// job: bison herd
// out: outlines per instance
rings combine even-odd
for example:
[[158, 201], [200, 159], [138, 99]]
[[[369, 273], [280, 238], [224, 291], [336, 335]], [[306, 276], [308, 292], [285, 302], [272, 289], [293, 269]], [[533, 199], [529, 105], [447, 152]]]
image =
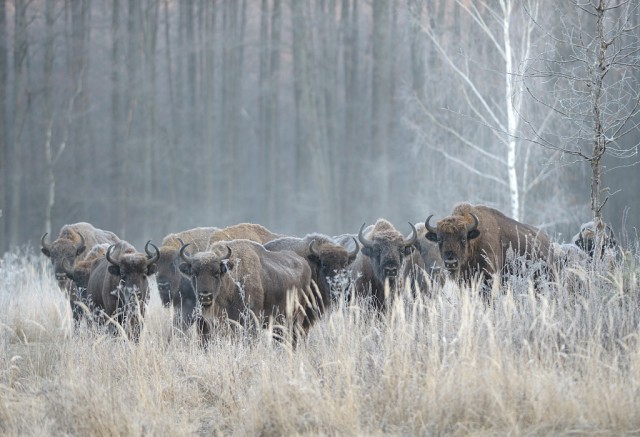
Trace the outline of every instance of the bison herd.
[[83, 222], [63, 226], [57, 238], [46, 244], [46, 233], [41, 240], [42, 252], [50, 258], [58, 285], [67, 293], [75, 322], [86, 318], [88, 322], [119, 330], [134, 341], [139, 339], [150, 294], [149, 276], [155, 275], [159, 296], [164, 307], [172, 309], [175, 329], [184, 332], [194, 324], [201, 342], [205, 346], [213, 333], [234, 324], [245, 328], [274, 326], [274, 333], [286, 328], [294, 342], [305, 335], [316, 320], [343, 299], [358, 297], [382, 312], [405, 285], [414, 293], [429, 293], [431, 281], [457, 280], [463, 283], [478, 279], [482, 285], [483, 295], [488, 304], [494, 279], [503, 282], [521, 266], [534, 266], [534, 279], [543, 278], [550, 282], [557, 268], [569, 264], [590, 262], [596, 253], [612, 250], [618, 245], [610, 227], [603, 228], [601, 243], [595, 240], [599, 234], [593, 222], [586, 223], [570, 244], [555, 244], [542, 230], [517, 221], [490, 207], [463, 203], [456, 206], [450, 215], [433, 224], [432, 215], [416, 226], [410, 223], [407, 237], [386, 220], [380, 219], [370, 226], [363, 224], [358, 233], [333, 236], [315, 233], [300, 238], [273, 233], [261, 225], [244, 223], [225, 228], [201, 227], [167, 235], [159, 247], [148, 241], [142, 252], [112, 233]]

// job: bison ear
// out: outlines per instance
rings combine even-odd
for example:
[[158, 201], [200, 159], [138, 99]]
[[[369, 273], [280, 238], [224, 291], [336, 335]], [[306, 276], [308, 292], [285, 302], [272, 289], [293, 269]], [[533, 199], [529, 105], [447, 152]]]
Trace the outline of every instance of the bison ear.
[[156, 264], [152, 264], [148, 266], [147, 271], [147, 275], [150, 275], [148, 276], [155, 274], [157, 271], [157, 266]]
[[307, 259], [315, 264], [321, 265], [321, 261], [320, 258], [316, 255], [312, 253], [309, 253], [307, 257]]
[[373, 257], [373, 249], [369, 247], [363, 246], [365, 247], [362, 247], [361, 251], [364, 255], [369, 257]]
[[404, 253], [406, 256], [410, 256], [416, 248], [414, 245], [412, 245], [405, 247], [404, 252]]
[[472, 230], [473, 231], [468, 232], [467, 239], [469, 240], [474, 239], [480, 236], [480, 231], [476, 229]]
[[432, 232], [427, 232], [425, 236], [426, 239], [433, 242], [437, 242], [438, 241], [437, 234]]
[[187, 276], [191, 276], [192, 272], [191, 265], [187, 263], [184, 262], [179, 265], [179, 270], [184, 274]]
[[48, 257], [52, 256], [51, 255], [50, 250], [48, 248], [42, 247], [41, 250], [44, 255]]
[[232, 270], [234, 268], [234, 264], [233, 261], [229, 260], [227, 260], [220, 263], [220, 265], [221, 273], [225, 273]]
[[114, 265], [109, 265], [108, 268], [108, 272], [113, 275], [116, 276], [120, 276], [120, 270], [118, 266]]

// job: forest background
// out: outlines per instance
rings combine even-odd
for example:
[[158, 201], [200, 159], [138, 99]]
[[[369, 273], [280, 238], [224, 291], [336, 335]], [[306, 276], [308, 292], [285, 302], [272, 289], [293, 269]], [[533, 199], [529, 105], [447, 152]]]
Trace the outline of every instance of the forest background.
[[[593, 149], [589, 128], [591, 121], [575, 102], [589, 91], [579, 79], [580, 66], [562, 60], [576, 55], [585, 36], [595, 36], [596, 22], [591, 12], [570, 2], [402, 0], [247, 0], [221, 1], [199, 0], [0, 0], [0, 253], [27, 242], [36, 246], [44, 231], [54, 235], [63, 224], [86, 220], [136, 244], [195, 226], [225, 226], [240, 222], [256, 222], [282, 234], [356, 232], [361, 223], [384, 217], [408, 233], [407, 221], [421, 222], [429, 215], [444, 216], [460, 201], [489, 204], [566, 242], [590, 218], [591, 166], [578, 152]], [[612, 92], [605, 96], [627, 114], [623, 121], [625, 136], [618, 137], [603, 161], [603, 216], [623, 238], [635, 239], [640, 220], [637, 102]], [[630, 90], [640, 79], [637, 41], [620, 32], [612, 49], [632, 48], [625, 66], [605, 77], [604, 89], [616, 90], [620, 83]], [[622, 25], [638, 30], [640, 16], [635, 2], [613, 1], [607, 13], [607, 30]]]

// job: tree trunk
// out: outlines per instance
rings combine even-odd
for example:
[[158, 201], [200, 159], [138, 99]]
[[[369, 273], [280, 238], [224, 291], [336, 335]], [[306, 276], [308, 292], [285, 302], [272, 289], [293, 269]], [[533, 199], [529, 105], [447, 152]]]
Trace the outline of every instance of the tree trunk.
[[8, 215], [6, 199], [7, 193], [7, 187], [9, 180], [7, 175], [9, 168], [7, 164], [9, 156], [8, 151], [9, 146], [7, 128], [8, 127], [6, 106], [7, 100], [8, 57], [7, 38], [7, 29], [6, 0], [0, 0], [0, 255], [4, 253], [8, 248], [8, 230], [7, 225]]

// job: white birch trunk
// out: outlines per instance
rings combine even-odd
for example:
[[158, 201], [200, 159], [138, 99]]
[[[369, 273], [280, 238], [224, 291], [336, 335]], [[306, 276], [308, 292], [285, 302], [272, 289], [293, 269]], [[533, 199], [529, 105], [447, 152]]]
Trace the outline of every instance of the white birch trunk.
[[510, 38], [510, 23], [512, 7], [511, 0], [501, 1], [503, 12], [503, 29], [504, 45], [505, 67], [505, 105], [507, 116], [507, 136], [506, 140], [507, 150], [507, 168], [510, 197], [511, 215], [515, 220], [520, 220], [520, 205], [518, 179], [516, 164], [516, 156], [517, 148], [516, 137], [518, 125], [516, 110], [514, 106], [514, 76], [512, 50]]

